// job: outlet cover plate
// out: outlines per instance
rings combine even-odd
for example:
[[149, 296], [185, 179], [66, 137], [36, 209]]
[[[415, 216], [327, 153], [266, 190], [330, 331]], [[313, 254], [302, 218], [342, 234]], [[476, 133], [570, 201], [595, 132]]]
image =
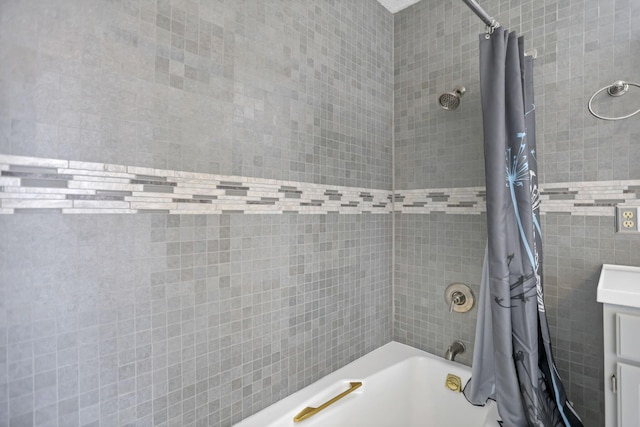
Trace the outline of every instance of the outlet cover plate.
[[616, 233], [633, 234], [640, 234], [639, 222], [638, 213], [639, 209], [635, 206], [628, 206], [620, 205], [616, 207]]

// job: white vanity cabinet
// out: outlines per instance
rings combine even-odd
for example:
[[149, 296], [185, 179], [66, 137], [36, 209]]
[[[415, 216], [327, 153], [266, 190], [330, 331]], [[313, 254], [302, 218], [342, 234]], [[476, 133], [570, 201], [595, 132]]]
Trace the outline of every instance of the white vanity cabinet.
[[640, 417], [640, 309], [631, 308], [615, 305], [605, 304], [603, 312], [604, 328], [605, 397], [606, 427], [639, 427]]
[[632, 267], [604, 264], [598, 286], [598, 301], [603, 303], [605, 394], [605, 427], [639, 427], [640, 421], [640, 267]]

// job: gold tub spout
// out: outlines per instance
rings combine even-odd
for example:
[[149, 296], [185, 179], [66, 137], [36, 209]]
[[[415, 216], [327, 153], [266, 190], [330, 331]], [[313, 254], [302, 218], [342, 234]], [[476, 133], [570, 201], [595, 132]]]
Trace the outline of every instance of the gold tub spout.
[[307, 407], [298, 413], [293, 419], [294, 422], [299, 422], [304, 420], [314, 415], [336, 402], [349, 394], [358, 388], [362, 386], [362, 382], [350, 382], [350, 388], [329, 400], [316, 408], [312, 407]]

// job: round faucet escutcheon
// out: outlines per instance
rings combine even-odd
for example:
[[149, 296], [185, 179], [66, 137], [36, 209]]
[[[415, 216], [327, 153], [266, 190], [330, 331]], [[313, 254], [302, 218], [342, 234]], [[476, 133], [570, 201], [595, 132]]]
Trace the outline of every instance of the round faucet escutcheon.
[[470, 287], [463, 283], [452, 283], [446, 288], [444, 297], [450, 312], [464, 313], [470, 311], [474, 304], [474, 295]]

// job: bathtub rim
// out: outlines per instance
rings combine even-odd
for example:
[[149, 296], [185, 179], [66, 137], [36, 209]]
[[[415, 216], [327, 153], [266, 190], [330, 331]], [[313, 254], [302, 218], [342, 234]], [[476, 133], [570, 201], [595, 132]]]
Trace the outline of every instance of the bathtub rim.
[[439, 364], [450, 365], [453, 370], [463, 371], [470, 376], [472, 371], [468, 366], [449, 361], [443, 358], [408, 345], [394, 341], [390, 342], [364, 355], [314, 382], [233, 425], [233, 427], [262, 427], [269, 426], [274, 422], [290, 415], [291, 418], [315, 396], [338, 382], [347, 379], [355, 381], [389, 368], [402, 362], [417, 357], [424, 358], [435, 361]]

